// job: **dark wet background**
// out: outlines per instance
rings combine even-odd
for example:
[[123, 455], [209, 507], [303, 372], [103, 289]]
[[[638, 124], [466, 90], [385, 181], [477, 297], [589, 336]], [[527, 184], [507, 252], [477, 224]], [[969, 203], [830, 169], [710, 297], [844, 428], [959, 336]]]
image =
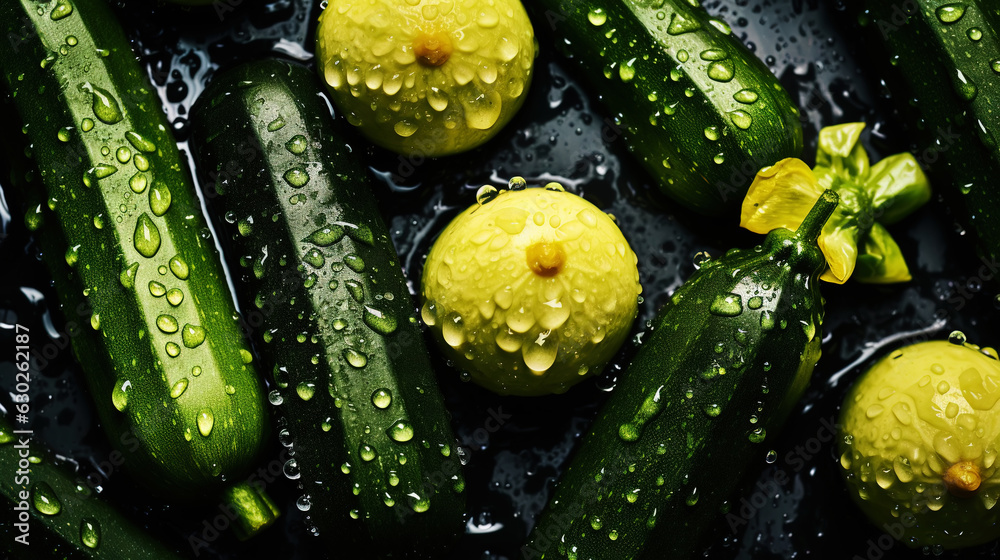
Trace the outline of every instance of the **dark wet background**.
[[[533, 399], [501, 398], [460, 380], [459, 372], [438, 361], [441, 384], [454, 418], [455, 433], [467, 451], [468, 524], [453, 559], [514, 559], [573, 447], [634, 353], [645, 322], [693, 269], [694, 254], [704, 250], [715, 256], [731, 246], [753, 246], [758, 238], [735, 227], [693, 218], [661, 196], [618, 140], [608, 141], [608, 112], [554, 53], [546, 22], [535, 22], [541, 50], [527, 104], [513, 122], [485, 147], [457, 158], [413, 162], [371, 147], [363, 150], [375, 178], [377, 196], [413, 287], [418, 285], [423, 259], [437, 231], [474, 199], [475, 189], [484, 184], [503, 185], [511, 175], [523, 175], [530, 183], [556, 180], [614, 215], [639, 258], [644, 298], [633, 337], [606, 372], [561, 396]], [[899, 544], [881, 550], [878, 531], [849, 501], [837, 471], [835, 443], [826, 436], [850, 382], [878, 357], [896, 346], [962, 329], [973, 343], [996, 346], [1000, 332], [997, 286], [977, 276], [981, 264], [970, 240], [937, 198], [891, 230], [916, 277], [912, 283], [893, 287], [824, 285], [827, 313], [822, 358], [808, 392], [783, 432], [763, 443], [746, 476], [745, 491], [733, 499], [734, 510], [752, 501], [755, 510], [746, 523], [731, 527], [720, 515], [706, 558], [913, 558], [941, 551], [912, 551]], [[5, 237], [0, 244], [0, 323], [29, 326], [38, 370], [31, 387], [34, 437], [79, 464], [81, 476], [101, 477], [104, 496], [185, 552], [189, 535], [203, 536], [204, 523], [219, 513], [212, 507], [170, 506], [152, 502], [107, 460], [110, 450], [99, 427], [78, 366], [56, 341], [65, 319], [55, 304], [46, 271], [22, 223], [23, 205], [8, 187], [0, 216]], [[835, 4], [812, 0], [706, 0], [706, 8], [722, 18], [777, 75], [803, 110], [807, 160], [811, 160], [819, 127], [862, 119], [870, 125], [865, 139], [873, 161], [909, 148], [906, 124], [894, 117], [895, 102], [867, 65], [873, 55], [860, 48], [850, 22]], [[191, 10], [136, 0], [116, 9], [163, 100], [181, 146], [188, 135], [187, 112], [216, 68], [275, 53], [309, 62], [319, 3], [311, 0], [221, 0], [205, 10]], [[281, 557], [289, 559], [354, 557], [347, 551], [332, 551], [304, 532], [303, 513], [296, 508], [297, 484], [280, 476], [267, 488], [285, 512], [277, 527], [243, 545], [226, 532], [200, 553], [201, 558]], [[5, 328], [0, 335], [0, 381], [0, 404], [9, 409], [13, 385], [13, 332]], [[511, 417], [484, 444], [473, 436], [494, 411]], [[955, 558], [996, 558], [996, 544], [943, 556]], [[281, 449], [275, 441], [263, 465], [276, 461]], [[777, 452], [773, 464], [765, 459], [771, 449]]]

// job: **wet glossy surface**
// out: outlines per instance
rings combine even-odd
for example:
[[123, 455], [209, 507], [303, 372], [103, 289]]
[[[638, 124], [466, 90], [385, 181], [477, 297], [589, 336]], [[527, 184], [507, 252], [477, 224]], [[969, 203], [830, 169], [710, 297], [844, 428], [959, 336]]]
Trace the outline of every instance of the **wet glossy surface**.
[[[466, 484], [470, 502], [466, 533], [452, 558], [520, 558], [518, 548], [543, 505], [572, 448], [642, 340], [642, 325], [692, 271], [699, 251], [717, 255], [730, 246], [753, 246], [760, 237], [736, 230], [736, 223], [704, 222], [684, 214], [657, 192], [625, 149], [596, 94], [584, 90], [572, 69], [555, 55], [544, 23], [535, 22], [541, 50], [525, 107], [493, 141], [468, 155], [432, 161], [404, 158], [372, 147], [360, 150], [377, 179], [377, 195], [413, 289], [419, 284], [422, 262], [438, 230], [474, 200], [482, 184], [503, 185], [515, 174], [537, 184], [555, 180], [615, 216], [638, 258], [643, 297], [633, 335], [606, 371], [563, 395], [543, 398], [502, 398], [462, 381], [460, 373], [437, 358], [439, 374], [460, 440], [467, 453]], [[877, 357], [900, 345], [962, 329], [972, 342], [996, 346], [1000, 327], [996, 284], [987, 282], [994, 272], [976, 257], [970, 242], [937, 200], [891, 229], [916, 279], [905, 286], [823, 286], [827, 300], [823, 355], [808, 392], [781, 435], [770, 435], [759, 447], [760, 458], [731, 507], [737, 517], [719, 517], [706, 558], [906, 558], [923, 556], [889, 540], [850, 503], [839, 475], [833, 423], [848, 385]], [[10, 324], [20, 322], [31, 329], [36, 370], [31, 389], [34, 436], [80, 464], [80, 473], [100, 482], [104, 492], [137, 519], [187, 551], [190, 535], [207, 540], [200, 558], [237, 558], [249, 552], [294, 558], [322, 558], [321, 543], [304, 532], [304, 513], [296, 506], [301, 480], [281, 475], [280, 445], [274, 441], [262, 465], [274, 475], [267, 488], [285, 513], [276, 527], [248, 544], [238, 544], [229, 531], [210, 543], [204, 523], [219, 514], [217, 507], [166, 506], [146, 500], [109, 457], [78, 367], [59, 336], [66, 320], [55, 305], [45, 269], [23, 223], [24, 205], [5, 187], [6, 208], [0, 208], [5, 237], [0, 244], [0, 262], [6, 272], [0, 280], [0, 349], [14, 347]], [[906, 129], [893, 116], [894, 99], [883, 99], [877, 78], [863, 71], [866, 52], [856, 52], [837, 10], [813, 0], [711, 0], [705, 3], [774, 70], [804, 112], [807, 161], [812, 159], [818, 128], [860, 118], [870, 123], [865, 140], [873, 160], [908, 148]], [[308, 0], [224, 0], [197, 12], [169, 6], [150, 9], [145, 1], [118, 9], [183, 143], [187, 135], [186, 113], [215, 68], [274, 52], [308, 61], [319, 5]], [[6, 350], [0, 363], [0, 404], [9, 409], [14, 366]], [[992, 558], [994, 545], [987, 545], [953, 558]], [[369, 145], [355, 135], [354, 146]]]

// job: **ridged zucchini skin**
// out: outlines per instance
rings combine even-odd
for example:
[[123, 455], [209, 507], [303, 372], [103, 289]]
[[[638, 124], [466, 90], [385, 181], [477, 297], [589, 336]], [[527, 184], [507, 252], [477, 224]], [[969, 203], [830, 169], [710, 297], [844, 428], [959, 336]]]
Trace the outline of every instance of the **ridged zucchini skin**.
[[[112, 506], [73, 473], [71, 466], [58, 460], [40, 446], [30, 442], [31, 436], [15, 434], [7, 417], [0, 417], [0, 468], [5, 475], [0, 483], [0, 491], [7, 517], [0, 527], [0, 537], [6, 558], [30, 558], [34, 560], [87, 558], [97, 560], [174, 560], [184, 558], [139, 527]], [[21, 523], [21, 511], [27, 512], [27, 545], [13, 539], [24, 534], [14, 523]], [[23, 460], [28, 460], [30, 471], [26, 476], [18, 473]], [[47, 513], [35, 506], [36, 497], [40, 500], [54, 497], [56, 502], [41, 502]], [[50, 514], [54, 510], [45, 506], [58, 502], [58, 513]]]
[[750, 250], [732, 250], [719, 259], [708, 261], [678, 289], [658, 315], [637, 354], [577, 450], [523, 551], [522, 558], [567, 558], [605, 560], [694, 558], [704, 532], [721, 516], [720, 507], [734, 491], [747, 464], [764, 457], [766, 432], [776, 430], [805, 389], [820, 354], [823, 301], [818, 290], [818, 277], [827, 265], [815, 239], [838, 202], [835, 193], [827, 191], [796, 233], [784, 229], [772, 230], [762, 245]]
[[605, 140], [614, 141], [623, 133], [627, 144], [664, 193], [689, 209], [705, 215], [738, 215], [738, 208], [758, 169], [787, 157], [797, 157], [804, 146], [799, 111], [769, 69], [734, 37], [726, 23], [710, 17], [696, 2], [681, 0], [541, 0], [527, 4], [535, 16], [536, 28], [551, 28], [559, 49], [576, 62], [586, 83], [603, 99], [614, 120]]
[[364, 170], [351, 147], [338, 135], [314, 73], [297, 64], [272, 59], [242, 65], [216, 77], [192, 112], [192, 142], [200, 174], [235, 271], [239, 303], [253, 330], [252, 339], [277, 385], [270, 398], [277, 406], [284, 444], [289, 445], [309, 502], [308, 521], [334, 546], [347, 547], [360, 557], [424, 555], [440, 549], [463, 528], [464, 483], [447, 412], [438, 389], [400, 265]]
[[141, 70], [116, 19], [102, 0], [19, 0], [0, 3], [0, 25], [6, 39], [0, 42], [0, 72], [6, 92], [20, 118], [36, 171], [24, 186], [26, 200], [43, 201], [33, 206], [24, 220], [39, 240], [66, 318], [74, 351], [82, 367], [104, 429], [124, 459], [124, 467], [157, 494], [176, 500], [204, 498], [220, 489], [222, 482], [244, 475], [256, 457], [268, 426], [262, 386], [238, 323], [233, 301], [191, 180], [155, 94]]
[[[981, 250], [994, 268], [1000, 257], [1000, 190], [996, 181], [1000, 173], [1000, 4], [985, 0], [974, 0], [957, 3], [944, 0], [907, 0], [903, 2], [883, 2], [876, 0], [850, 0], [845, 3], [850, 14], [862, 25], [866, 56], [875, 64], [879, 76], [883, 77], [905, 122], [910, 122], [919, 148], [915, 155], [954, 210], [956, 217], [976, 234]], [[987, 279], [996, 276], [987, 272]]]

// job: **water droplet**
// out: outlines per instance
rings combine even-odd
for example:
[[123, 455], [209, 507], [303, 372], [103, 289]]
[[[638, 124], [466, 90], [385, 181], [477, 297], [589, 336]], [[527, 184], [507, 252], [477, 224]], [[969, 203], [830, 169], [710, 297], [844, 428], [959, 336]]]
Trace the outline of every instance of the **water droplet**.
[[125, 132], [125, 137], [134, 148], [142, 152], [149, 153], [156, 153], [156, 148], [155, 144], [136, 132], [132, 131]]
[[183, 377], [173, 384], [170, 391], [170, 396], [175, 399], [180, 397], [185, 391], [188, 386], [189, 382], [187, 378]]
[[983, 34], [981, 30], [977, 27], [973, 27], [967, 31], [967, 35], [971, 41], [977, 41], [981, 40]]
[[635, 74], [635, 70], [634, 66], [635, 58], [623, 63], [619, 67], [619, 75], [620, 79], [624, 82], [630, 82], [634, 78]]
[[753, 443], [760, 443], [764, 441], [766, 437], [766, 430], [762, 427], [758, 427], [749, 434], [748, 437], [749, 441]]
[[282, 116], [279, 116], [268, 124], [267, 129], [270, 132], [275, 132], [279, 130], [284, 127], [286, 123]]
[[606, 23], [607, 18], [607, 14], [600, 8], [592, 8], [589, 12], [587, 17], [589, 22], [593, 25], [598, 27]]
[[178, 322], [173, 316], [164, 314], [157, 317], [156, 321], [156, 325], [160, 331], [169, 334], [177, 332], [178, 328]]
[[343, 262], [352, 270], [359, 273], [363, 271], [365, 266], [363, 259], [355, 253], [352, 253], [345, 256]]
[[196, 377], [200, 376], [202, 372], [202, 368], [199, 366], [194, 366], [192, 369], [192, 374], [195, 378]]
[[736, 125], [739, 129], [746, 130], [752, 125], [752, 117], [747, 112], [740, 110], [736, 110], [729, 113], [730, 118], [734, 125]]
[[26, 228], [30, 231], [36, 231], [44, 224], [44, 220], [42, 212], [42, 205], [38, 205], [28, 210], [25, 215], [24, 221]]
[[120, 163], [124, 164], [128, 163], [132, 155], [131, 150], [124, 146], [120, 146], [116, 151], [116, 158]]
[[315, 395], [316, 389], [315, 382], [309, 381], [301, 382], [296, 386], [296, 394], [304, 401], [308, 401]]
[[276, 390], [272, 390], [268, 395], [268, 399], [271, 404], [275, 406], [280, 406], [283, 402], [283, 398], [280, 393]]
[[65, 253], [65, 260], [66, 264], [70, 267], [74, 267], [78, 261], [79, 257], [79, 253], [80, 245], [77, 245], [68, 247]]
[[379, 409], [386, 409], [391, 405], [392, 399], [392, 395], [390, 390], [385, 388], [381, 388], [372, 393], [371, 399], [372, 403]]
[[291, 458], [284, 464], [283, 469], [283, 473], [288, 479], [293, 480], [297, 480], [301, 475], [299, 467], [295, 458]]
[[92, 329], [96, 331], [100, 330], [100, 317], [99, 313], [93, 313], [90, 321]]
[[677, 35], [698, 30], [701, 26], [697, 19], [685, 17], [681, 12], [677, 11], [672, 14], [671, 20], [667, 30], [668, 34], [673, 35]]
[[301, 511], [305, 512], [310, 510], [311, 506], [311, 500], [310, 495], [306, 494], [299, 497], [296, 501], [296, 507]]
[[201, 326], [189, 324], [186, 324], [182, 330], [182, 341], [185, 347], [190, 348], [195, 348], [204, 342], [206, 335], [206, 330]]
[[68, 126], [59, 129], [57, 133], [57, 138], [62, 142], [68, 142], [72, 139], [72, 135], [73, 127]]
[[198, 427], [199, 432], [203, 437], [207, 437], [211, 434], [214, 424], [214, 414], [211, 408], [204, 408], [198, 413], [196, 422]]
[[180, 280], [185, 280], [188, 278], [190, 270], [186, 262], [178, 255], [176, 255], [169, 260], [169, 267], [172, 273]]
[[367, 356], [360, 352], [351, 348], [347, 348], [343, 352], [344, 357], [350, 365], [356, 368], [363, 368], [367, 363]]
[[296, 135], [289, 140], [285, 145], [286, 149], [293, 154], [300, 155], [306, 151], [308, 144], [307, 139], [302, 135]]
[[756, 102], [758, 98], [758, 94], [754, 91], [749, 89], [744, 89], [739, 91], [733, 95], [734, 99], [739, 102], [745, 104], [752, 104]]
[[183, 292], [180, 289], [174, 288], [169, 290], [166, 294], [166, 298], [170, 305], [174, 307], [179, 306], [182, 302], [184, 298]]
[[73, 10], [72, 4], [67, 0], [57, 0], [56, 4], [50, 13], [50, 17], [53, 21], [57, 21], [66, 17], [72, 14]]
[[168, 342], [165, 346], [165, 350], [170, 357], [177, 357], [180, 352], [180, 346], [173, 342]]
[[654, 392], [646, 397], [630, 422], [620, 425], [619, 430], [619, 437], [624, 441], [633, 441], [637, 440], [644, 425], [651, 419], [658, 415], [661, 411], [663, 406], [661, 400], [661, 391], [663, 387], [661, 386]]
[[116, 383], [112, 391], [112, 403], [118, 411], [123, 412], [127, 406], [128, 401], [127, 392], [131, 385], [130, 380], [126, 380], [121, 383]]
[[716, 297], [710, 308], [710, 312], [715, 315], [722, 316], [731, 317], [740, 315], [743, 311], [741, 295], [736, 294], [724, 294]]
[[157, 253], [161, 242], [159, 230], [147, 213], [142, 213], [137, 220], [133, 241], [135, 249], [144, 257], [151, 258]]
[[704, 411], [707, 416], [712, 417], [716, 417], [720, 415], [722, 411], [722, 409], [719, 405], [715, 404], [710, 404], [705, 406]]
[[978, 89], [974, 82], [964, 74], [961, 70], [957, 69], [953, 79], [953, 84], [958, 95], [966, 101], [971, 101], [977, 96]]
[[957, 345], [964, 345], [967, 339], [963, 332], [957, 330], [950, 333], [948, 337], [948, 342]]
[[288, 184], [294, 188], [301, 188], [309, 182], [310, 177], [305, 168], [299, 167], [295, 167], [287, 170], [283, 177]]
[[82, 178], [83, 184], [87, 187], [93, 187], [99, 180], [110, 176], [117, 172], [118, 168], [114, 166], [101, 163], [94, 166], [85, 171]]
[[151, 294], [155, 297], [161, 297], [166, 294], [166, 289], [164, 285], [156, 281], [150, 281], [148, 286]]
[[499, 192], [496, 188], [490, 185], [484, 185], [478, 189], [476, 196], [477, 204], [483, 205], [488, 203], [498, 196]]
[[965, 5], [960, 3], [953, 3], [938, 7], [936, 11], [937, 18], [943, 23], [948, 24], [952, 24], [960, 20], [964, 16], [965, 10]]
[[375, 459], [376, 455], [374, 448], [367, 444], [362, 443], [359, 448], [359, 454], [362, 460], [366, 462], [369, 462]]
[[149, 203], [151, 211], [157, 216], [161, 216], [169, 210], [171, 203], [171, 193], [167, 186], [163, 183], [154, 181], [149, 192]]
[[314, 267], [318, 269], [323, 267], [325, 263], [325, 257], [322, 252], [314, 248], [306, 252], [306, 254], [302, 257], [304, 261], [308, 263]]
[[775, 324], [775, 321], [773, 317], [773, 312], [766, 310], [761, 312], [760, 321], [760, 325], [763, 330], [769, 330], [773, 328]]
[[36, 510], [44, 515], [53, 516], [61, 513], [62, 505], [55, 492], [46, 482], [37, 482], [32, 486], [31, 491], [33, 504]]
[[723, 60], [715, 61], [710, 64], [709, 65], [707, 73], [710, 78], [719, 82], [728, 82], [732, 80], [735, 74], [735, 70], [734, 65], [731, 59], [725, 59]]
[[101, 88], [85, 82], [81, 87], [82, 91], [92, 94], [92, 109], [96, 117], [105, 124], [114, 124], [121, 121], [123, 117], [118, 101], [113, 97], [111, 93]]
[[697, 504], [700, 496], [697, 487], [692, 489], [690, 494], [686, 497], [685, 502], [688, 506], [693, 506]]
[[121, 272], [119, 276], [120, 283], [127, 289], [131, 289], [134, 288], [136, 275], [140, 263], [133, 263]]
[[714, 141], [718, 140], [719, 136], [720, 136], [719, 132], [718, 127], [714, 126], [707, 126], [703, 132], [705, 137], [709, 140]]
[[86, 517], [81, 520], [80, 529], [80, 539], [82, 544], [88, 548], [93, 549], [97, 549], [100, 543], [101, 532], [99, 523], [97, 519], [90, 517]]
[[411, 424], [403, 419], [393, 424], [386, 432], [392, 440], [402, 443], [411, 440], [414, 434], [413, 428]]

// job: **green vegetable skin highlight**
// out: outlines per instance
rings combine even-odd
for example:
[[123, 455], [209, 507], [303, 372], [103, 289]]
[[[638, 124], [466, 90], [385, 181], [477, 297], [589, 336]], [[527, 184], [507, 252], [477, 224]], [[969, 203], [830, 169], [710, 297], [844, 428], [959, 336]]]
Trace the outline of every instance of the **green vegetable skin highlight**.
[[[25, 436], [15, 434], [7, 417], [0, 417], [0, 467], [6, 475], [0, 483], [0, 493], [8, 516], [0, 526], [0, 534], [8, 551], [14, 551], [21, 547], [34, 559], [87, 557], [94, 559], [169, 560], [182, 558], [103, 500], [99, 494], [74, 475], [71, 466], [62, 464], [41, 448], [33, 444], [23, 445]], [[22, 480], [16, 475], [23, 452], [31, 463], [29, 475]], [[20, 510], [29, 515], [27, 536], [18, 526]], [[19, 536], [27, 541], [27, 545], [14, 539]], [[21, 492], [27, 492], [27, 500], [23, 499]]]
[[996, 179], [1000, 174], [1000, 18], [1000, 9], [994, 1], [974, 0], [957, 3], [943, 0], [911, 0], [903, 4], [873, 0], [849, 0], [847, 6], [861, 24], [880, 76], [884, 76], [892, 94], [910, 122], [916, 123], [914, 133], [923, 150], [914, 153], [925, 166], [935, 184], [952, 204], [958, 218], [977, 235], [981, 252], [995, 264], [1000, 258], [1000, 196]]
[[749, 250], [732, 250], [717, 260], [708, 261], [678, 289], [654, 321], [646, 341], [600, 413], [569, 466], [523, 552], [523, 558], [651, 559], [694, 557], [703, 533], [720, 514], [720, 505], [733, 493], [747, 464], [763, 456], [766, 433], [778, 428], [806, 387], [820, 352], [823, 301], [817, 283], [826, 263], [815, 239], [838, 203], [835, 192], [827, 190], [796, 232], [777, 228], [767, 236], [762, 246]]
[[689, 209], [708, 215], [735, 214], [757, 170], [783, 158], [799, 156], [803, 145], [799, 112], [771, 72], [732, 35], [728, 25], [683, 0], [597, 0], [591, 3], [574, 0], [544, 0], [528, 3], [534, 14], [537, 28], [553, 28], [558, 45], [583, 71], [582, 76], [605, 100], [616, 125], [608, 129], [607, 141], [615, 141], [623, 132], [629, 147], [665, 193]]
[[459, 457], [401, 268], [362, 165], [333, 125], [315, 74], [301, 66], [271, 59], [241, 66], [216, 78], [194, 108], [192, 122], [194, 151], [208, 196], [233, 261], [240, 304], [253, 329], [253, 339], [277, 385], [270, 398], [281, 414], [282, 439], [294, 453], [294, 463], [285, 469], [300, 472], [311, 522], [332, 545], [366, 557], [381, 554], [429, 553], [442, 549], [463, 527], [465, 497]]
[[[35, 201], [24, 221], [40, 242], [66, 318], [72, 346], [83, 369], [105, 431], [124, 458], [124, 467], [157, 493], [175, 500], [205, 499], [220, 487], [223, 479], [233, 481], [244, 475], [256, 456], [267, 427], [261, 383], [238, 325], [235, 310], [194, 189], [158, 102], [112, 13], [101, 0], [20, 1], [0, 4], [5, 41], [0, 42], [0, 74], [22, 122], [40, 180], [23, 186], [26, 198]], [[236, 506], [243, 520], [273, 519], [275, 513], [265, 497]], [[261, 526], [233, 523], [252, 532]]]

